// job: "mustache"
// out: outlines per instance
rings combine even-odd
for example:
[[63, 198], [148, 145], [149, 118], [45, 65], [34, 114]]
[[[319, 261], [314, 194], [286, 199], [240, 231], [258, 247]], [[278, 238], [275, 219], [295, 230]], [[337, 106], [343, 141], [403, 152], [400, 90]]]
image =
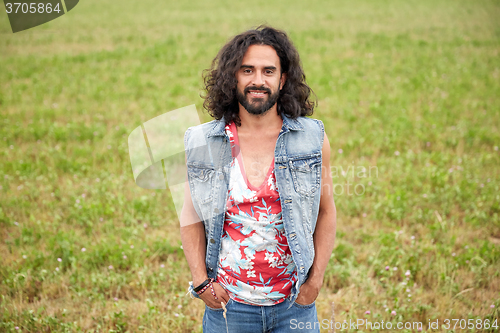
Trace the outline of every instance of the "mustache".
[[255, 87], [248, 87], [244, 89], [244, 93], [246, 94], [250, 92], [251, 91], [257, 91], [268, 92], [266, 93], [271, 94], [271, 90], [270, 89], [263, 86], [258, 87], [254, 86]]

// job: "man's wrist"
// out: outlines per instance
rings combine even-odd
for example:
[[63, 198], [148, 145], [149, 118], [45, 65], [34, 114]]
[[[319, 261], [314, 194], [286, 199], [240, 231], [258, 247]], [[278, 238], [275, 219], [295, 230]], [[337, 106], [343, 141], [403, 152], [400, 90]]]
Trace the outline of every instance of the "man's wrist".
[[324, 277], [324, 274], [315, 273], [311, 273], [308, 277], [306, 282], [308, 282], [312, 284], [322, 286]]
[[193, 287], [193, 291], [199, 294], [203, 293], [200, 291], [203, 290], [204, 290], [206, 286], [210, 285], [211, 284], [213, 280], [209, 278], [208, 278], [201, 283], [202, 284], [194, 285]]
[[208, 275], [205, 274], [204, 276], [202, 275], [195, 277], [193, 275], [193, 286], [196, 287], [198, 286], [208, 279]]

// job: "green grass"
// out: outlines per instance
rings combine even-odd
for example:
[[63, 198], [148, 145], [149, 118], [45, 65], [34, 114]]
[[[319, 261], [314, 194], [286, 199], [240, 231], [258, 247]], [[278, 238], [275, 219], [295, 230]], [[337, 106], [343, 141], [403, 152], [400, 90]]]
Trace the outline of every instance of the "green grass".
[[335, 302], [335, 321], [366, 319], [371, 321], [422, 322], [425, 332], [429, 321], [452, 319], [491, 319], [500, 317], [500, 148], [500, 5], [495, 1], [361, 1], [215, 2], [93, 1], [87, 0], [56, 21], [12, 35], [5, 13], [0, 21], [0, 158], [2, 167], [0, 171], [0, 332], [201, 332], [202, 302], [185, 296], [190, 273], [182, 251], [175, 209], [168, 192], [141, 190], [133, 182], [126, 137], [138, 125], [161, 114], [194, 103], [201, 112], [202, 73], [223, 44], [236, 33], [265, 22], [288, 31], [299, 50], [309, 83], [318, 97], [319, 104], [314, 117], [323, 120], [331, 144], [338, 219], [337, 243], [317, 303], [319, 320], [330, 319]]

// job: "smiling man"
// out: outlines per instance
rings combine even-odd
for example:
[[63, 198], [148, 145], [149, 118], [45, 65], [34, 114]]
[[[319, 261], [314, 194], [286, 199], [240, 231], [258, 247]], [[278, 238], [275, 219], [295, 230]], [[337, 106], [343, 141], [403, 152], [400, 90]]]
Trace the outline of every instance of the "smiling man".
[[[279, 97], [281, 86], [285, 83], [286, 73], [284, 76], [279, 70], [279, 59], [275, 51], [271, 46], [265, 45], [250, 45], [243, 59], [241, 67], [237, 74], [237, 100], [244, 110], [254, 115], [260, 115], [270, 110], [276, 103]], [[264, 77], [259, 81], [267, 81], [271, 84], [278, 85], [274, 87], [274, 92], [269, 88], [264, 85], [258, 86], [253, 85], [254, 75], [259, 69]], [[258, 70], [255, 65], [260, 65]]]
[[304, 117], [312, 115], [315, 103], [310, 100], [311, 88], [306, 84], [298, 53], [286, 33], [270, 27], [262, 26], [236, 36], [223, 47], [205, 75], [206, 94], [204, 106], [216, 120], [186, 130], [185, 136], [186, 162], [188, 171], [184, 205], [181, 215], [181, 234], [183, 247], [193, 278], [190, 289], [193, 296], [202, 299], [206, 306], [203, 321], [203, 332], [301, 332], [293, 322], [311, 323], [302, 332], [319, 332], [315, 302], [323, 282], [324, 273], [334, 245], [336, 222], [336, 213], [332, 192], [332, 182], [329, 172], [330, 147], [321, 121]]

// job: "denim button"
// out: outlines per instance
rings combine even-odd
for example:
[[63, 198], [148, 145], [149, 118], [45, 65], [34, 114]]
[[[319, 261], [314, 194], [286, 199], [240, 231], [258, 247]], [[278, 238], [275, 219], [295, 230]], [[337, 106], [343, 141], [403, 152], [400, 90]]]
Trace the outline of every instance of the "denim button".
[[221, 180], [225, 179], [224, 178], [224, 175], [220, 175], [219, 178]]
[[215, 240], [213, 239], [214, 238], [210, 239], [210, 241], [213, 245], [215, 242]]
[[219, 209], [217, 208], [215, 208], [214, 211], [216, 214], [219, 213]]

